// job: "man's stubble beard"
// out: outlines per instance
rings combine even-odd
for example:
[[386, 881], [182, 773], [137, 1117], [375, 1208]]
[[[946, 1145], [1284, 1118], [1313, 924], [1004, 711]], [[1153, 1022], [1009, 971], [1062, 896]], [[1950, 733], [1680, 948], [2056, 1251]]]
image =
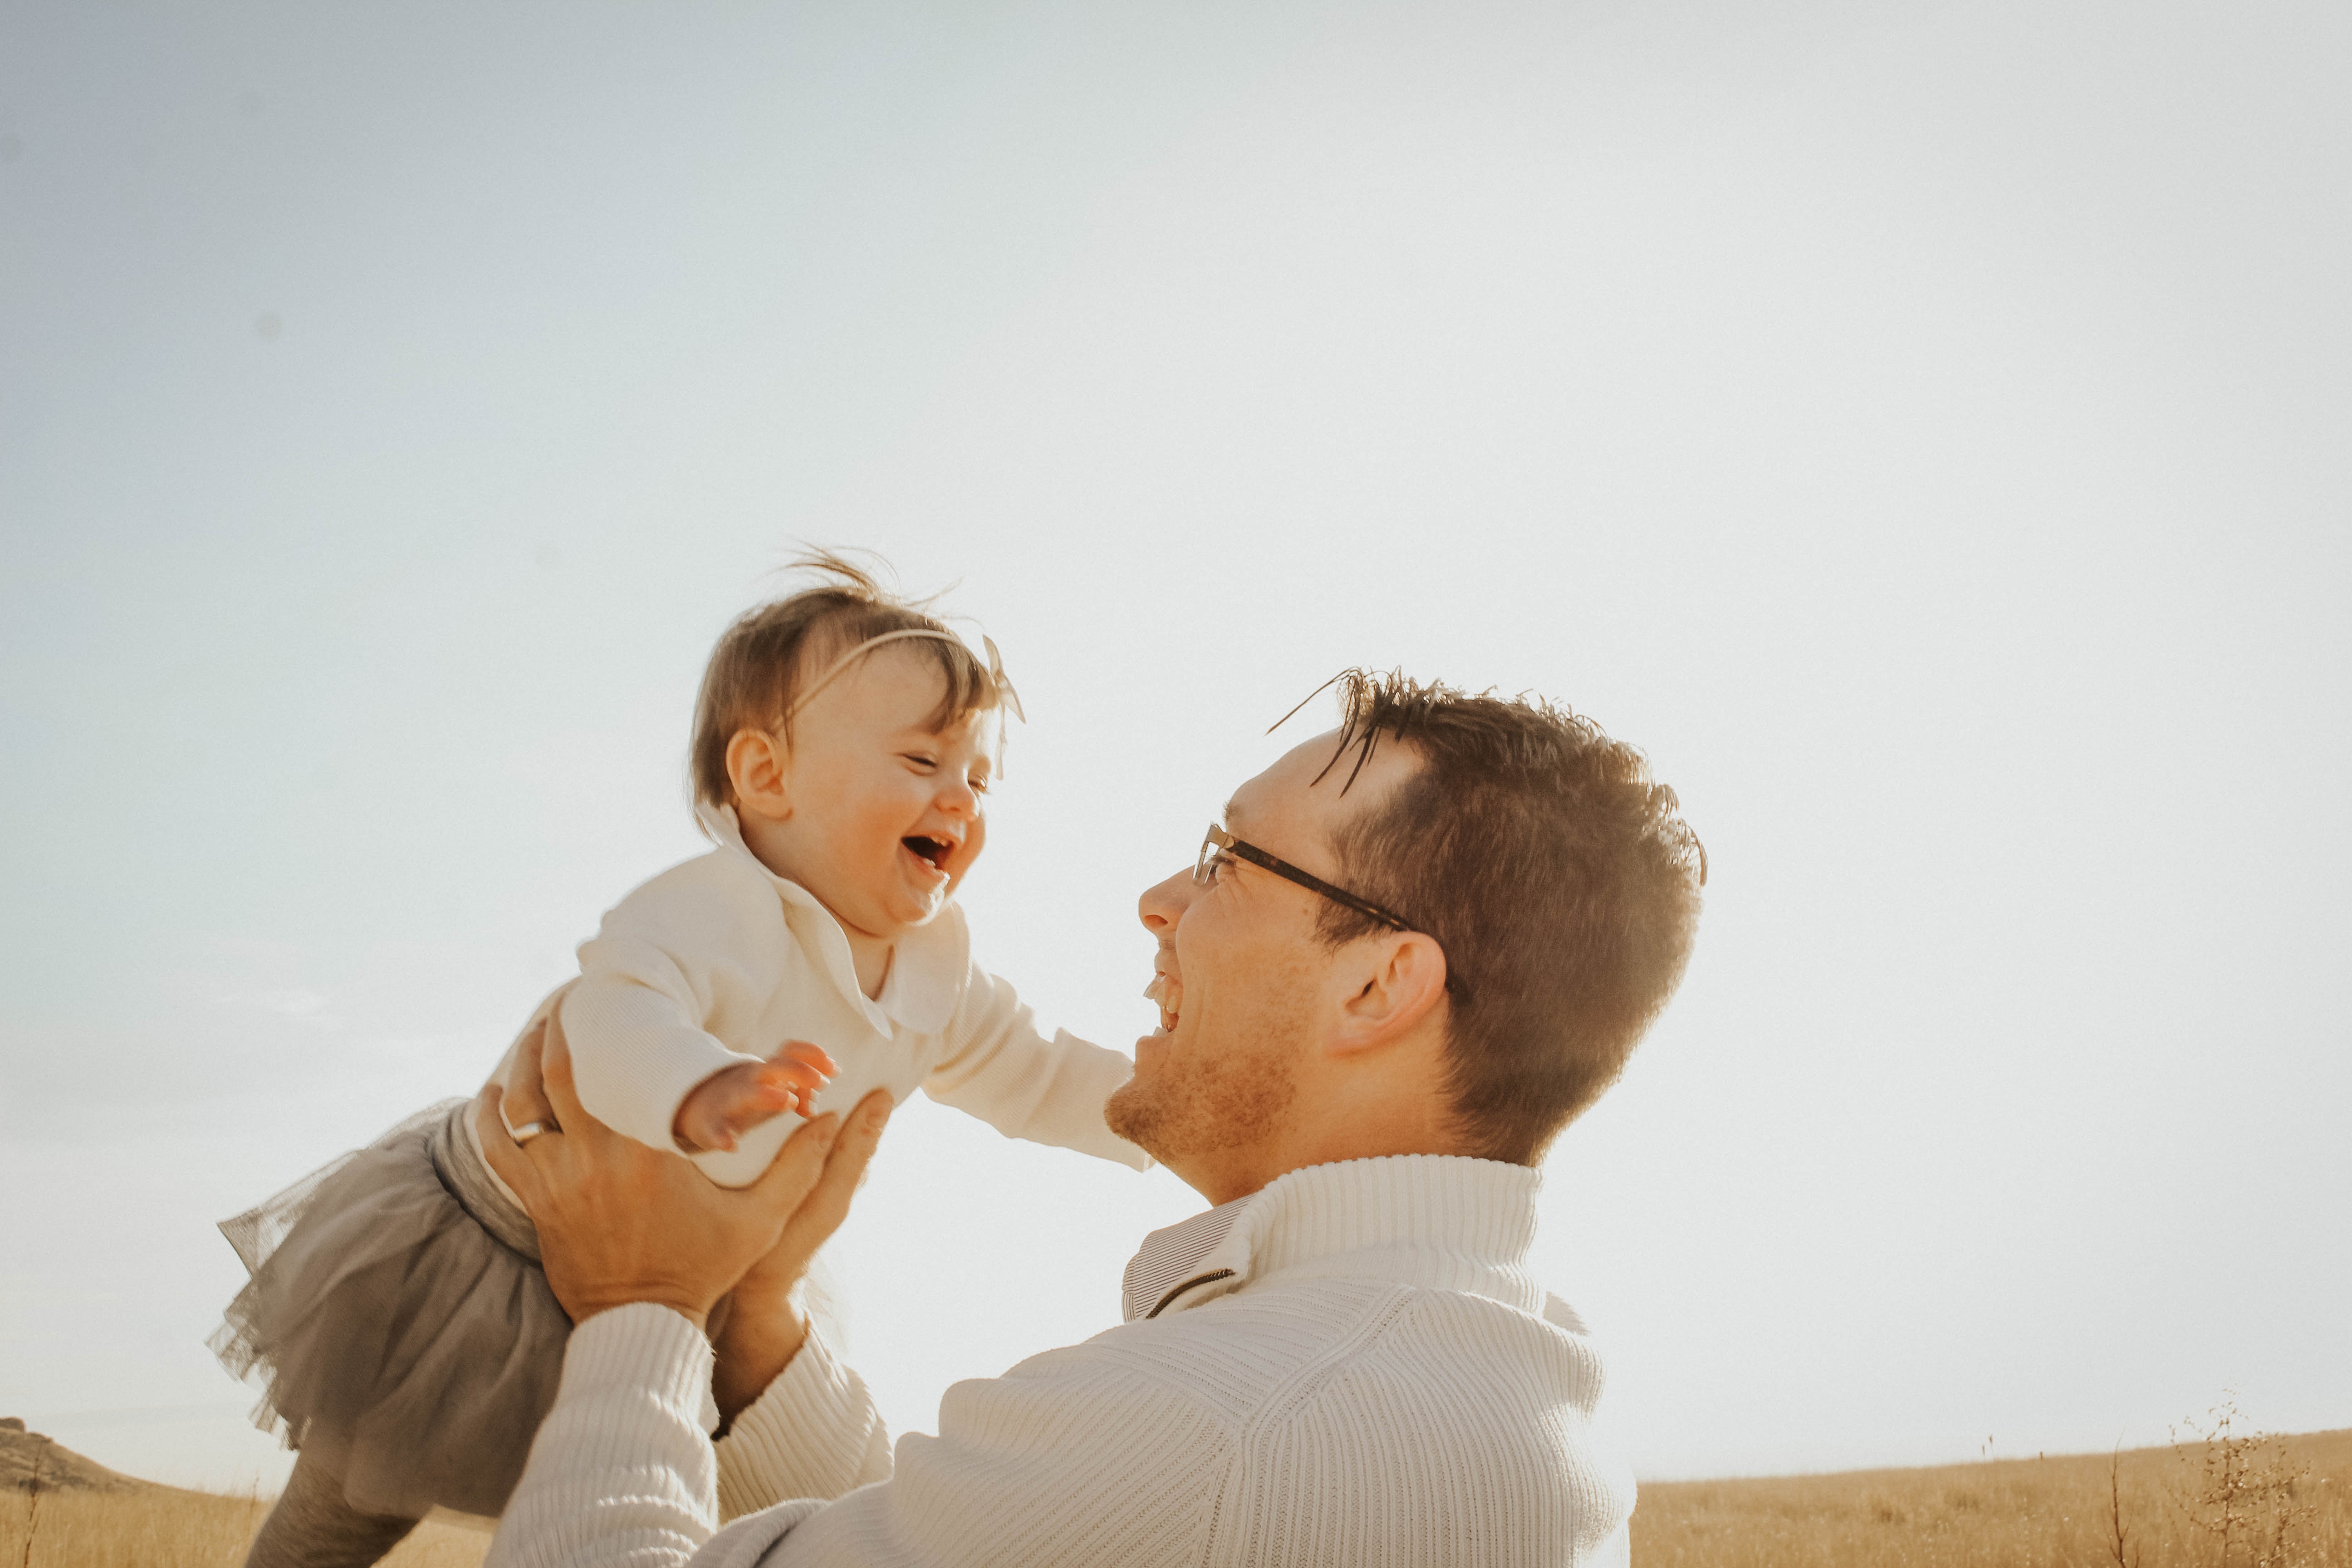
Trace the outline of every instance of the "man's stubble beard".
[[1287, 1120], [1297, 1092], [1287, 1052], [1263, 1039], [1252, 1050], [1168, 1061], [1150, 1079], [1132, 1078], [1106, 1102], [1105, 1118], [1110, 1131], [1143, 1149], [1162, 1164], [1178, 1167], [1191, 1158], [1252, 1145], [1266, 1140]]

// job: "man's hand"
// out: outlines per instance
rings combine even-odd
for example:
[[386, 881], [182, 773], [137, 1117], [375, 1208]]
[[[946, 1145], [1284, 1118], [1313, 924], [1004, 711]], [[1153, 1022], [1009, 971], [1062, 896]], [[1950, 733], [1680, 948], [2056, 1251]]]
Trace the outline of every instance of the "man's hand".
[[[840, 1140], [838, 1117], [828, 1113], [798, 1130], [756, 1184], [740, 1190], [718, 1187], [678, 1154], [649, 1148], [602, 1125], [579, 1103], [560, 1024], [551, 1016], [519, 1054], [512, 1096], [487, 1084], [477, 1104], [477, 1125], [489, 1164], [522, 1200], [536, 1225], [550, 1287], [575, 1324], [611, 1308], [640, 1301], [667, 1306], [704, 1328], [713, 1305], [761, 1264], [761, 1300], [781, 1267], [805, 1268], [806, 1257], [837, 1226], [879, 1135], [880, 1120], [870, 1116], [874, 1095], [854, 1113], [859, 1135]], [[518, 1148], [508, 1130], [509, 1117], [519, 1126], [534, 1121], [551, 1125]]]
[[726, 1423], [756, 1399], [797, 1354], [806, 1337], [807, 1324], [791, 1298], [815, 1254], [846, 1217], [853, 1195], [895, 1105], [887, 1090], [877, 1089], [865, 1097], [852, 1111], [820, 1179], [787, 1222], [775, 1247], [750, 1268], [715, 1313], [709, 1328], [716, 1352], [713, 1395]]
[[815, 1096], [838, 1068], [831, 1057], [811, 1042], [789, 1041], [766, 1062], [740, 1062], [704, 1079], [683, 1100], [674, 1119], [673, 1136], [679, 1147], [688, 1152], [734, 1150], [741, 1135], [787, 1110], [807, 1116]]

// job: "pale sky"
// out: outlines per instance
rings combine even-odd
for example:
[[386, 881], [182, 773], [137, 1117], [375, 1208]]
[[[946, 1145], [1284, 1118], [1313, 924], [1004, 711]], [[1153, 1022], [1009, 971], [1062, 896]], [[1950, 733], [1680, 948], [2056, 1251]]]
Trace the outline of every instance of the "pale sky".
[[[2322, 4], [1632, 5], [197, 5], [0, 4], [0, 1407], [114, 1467], [172, 1481], [272, 1487], [286, 1463], [203, 1344], [242, 1270], [212, 1226], [435, 1099], [469, 1092], [610, 902], [698, 846], [681, 784], [692, 688], [712, 637], [800, 539], [870, 546], [995, 637], [1029, 710], [966, 901], [982, 954], [1055, 1020], [1124, 1048], [1151, 1020], [1135, 894], [1185, 861], [1230, 789], [1307, 731], [1265, 727], [1346, 664], [1551, 694], [1646, 750], [1709, 847], [1708, 908], [1681, 999], [1546, 1168], [1538, 1270], [1601, 1337], [1609, 1418], [1645, 1478], [1898, 1464], [2144, 1443], [2234, 1389], [2250, 1418], [2283, 1430], [2352, 1425], [2347, 795], [2352, 795], [2352, 12]], [[1202, 1206], [1177, 1181], [1022, 1145], [920, 1101], [903, 1112], [836, 1253], [854, 1355], [898, 1429], [929, 1429], [942, 1388], [1113, 1323], [1119, 1271], [1142, 1232]]]

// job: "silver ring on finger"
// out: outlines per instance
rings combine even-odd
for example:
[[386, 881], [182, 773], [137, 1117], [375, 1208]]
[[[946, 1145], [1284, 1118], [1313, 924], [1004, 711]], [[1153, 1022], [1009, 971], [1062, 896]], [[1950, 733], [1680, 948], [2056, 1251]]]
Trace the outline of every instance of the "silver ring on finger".
[[541, 1121], [531, 1121], [510, 1130], [510, 1135], [515, 1144], [519, 1147], [528, 1143], [531, 1139], [557, 1130], [553, 1124]]

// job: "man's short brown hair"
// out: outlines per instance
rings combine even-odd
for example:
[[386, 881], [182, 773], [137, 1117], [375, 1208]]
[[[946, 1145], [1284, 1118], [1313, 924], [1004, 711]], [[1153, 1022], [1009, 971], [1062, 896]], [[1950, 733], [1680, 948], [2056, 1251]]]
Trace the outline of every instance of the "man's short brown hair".
[[[1618, 1077], [1637, 1041], [1675, 991], [1691, 951], [1705, 879], [1704, 848], [1679, 816], [1675, 793], [1652, 779], [1644, 757], [1585, 719], [1535, 697], [1507, 700], [1354, 669], [1341, 675], [1342, 726], [1331, 765], [1359, 768], [1384, 737], [1408, 747], [1422, 765], [1336, 835], [1344, 886], [1411, 921], [1446, 953], [1450, 1005], [1448, 1093], [1478, 1155], [1528, 1165]], [[1319, 934], [1333, 946], [1386, 928], [1336, 903], [1324, 909]]]
[[[789, 742], [788, 719], [803, 680], [860, 643], [887, 633], [908, 630], [948, 631], [944, 624], [925, 610], [929, 601], [907, 600], [886, 588], [874, 574], [835, 551], [813, 551], [792, 561], [785, 570], [813, 574], [824, 580], [820, 584], [757, 606], [738, 617], [714, 647], [701, 683], [689, 752], [689, 780], [696, 799], [716, 806], [734, 803], [726, 758], [729, 743], [745, 728], [776, 731]], [[946, 686], [930, 724], [945, 730], [974, 711], [995, 708], [1002, 699], [991, 673], [958, 638], [923, 637], [895, 644], [936, 660]]]

